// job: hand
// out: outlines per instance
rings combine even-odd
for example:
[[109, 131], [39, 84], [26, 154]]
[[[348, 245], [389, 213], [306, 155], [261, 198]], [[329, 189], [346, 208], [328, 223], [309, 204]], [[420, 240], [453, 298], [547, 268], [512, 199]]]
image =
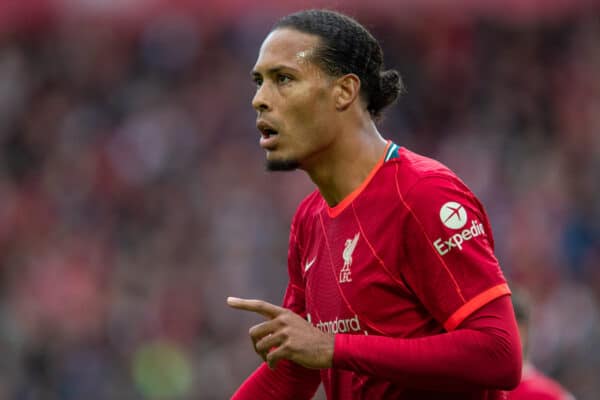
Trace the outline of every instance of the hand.
[[287, 359], [297, 363], [307, 368], [318, 369], [331, 367], [334, 347], [334, 336], [322, 332], [300, 316], [292, 311], [261, 300], [250, 300], [231, 297], [227, 297], [227, 304], [233, 308], [254, 312], [263, 315], [268, 320], [250, 328], [249, 333], [253, 342], [255, 350], [267, 363], [270, 368], [274, 368], [281, 359]]

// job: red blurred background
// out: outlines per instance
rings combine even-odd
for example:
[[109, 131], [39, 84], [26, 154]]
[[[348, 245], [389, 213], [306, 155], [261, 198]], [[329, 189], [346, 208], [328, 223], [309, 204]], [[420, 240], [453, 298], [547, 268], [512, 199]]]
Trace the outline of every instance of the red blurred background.
[[539, 368], [559, 380], [580, 399], [596, 399], [600, 389], [600, 168], [600, 9], [597, 1], [537, 0], [476, 0], [346, 1], [220, 1], [112, 0], [4, 0], [0, 2], [0, 294], [0, 399], [224, 399], [258, 363], [247, 338], [247, 328], [257, 319], [228, 310], [224, 302], [227, 295], [256, 297], [279, 303], [285, 285], [288, 226], [296, 205], [313, 187], [303, 173], [266, 174], [250, 102], [254, 88], [249, 75], [260, 43], [278, 17], [300, 8], [326, 6], [350, 13], [370, 28], [383, 45], [388, 67], [400, 70], [409, 92], [387, 112], [379, 130], [398, 143], [442, 161], [458, 172], [484, 203], [492, 221], [498, 256], [512, 287], [529, 292], [534, 304], [531, 357]]

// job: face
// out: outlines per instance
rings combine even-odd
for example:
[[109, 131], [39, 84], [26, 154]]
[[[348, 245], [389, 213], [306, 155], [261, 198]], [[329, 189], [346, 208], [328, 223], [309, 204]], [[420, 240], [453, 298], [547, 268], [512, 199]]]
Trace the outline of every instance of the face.
[[306, 34], [295, 30], [282, 28], [272, 31], [262, 44], [252, 75], [257, 87], [252, 104], [257, 113], [257, 127], [260, 132], [260, 146], [266, 150], [267, 168], [271, 170], [288, 170], [298, 168], [306, 169], [311, 165], [333, 140], [332, 129], [327, 129], [332, 122], [332, 115], [335, 111], [332, 91], [334, 79], [317, 66], [311, 59], [319, 40], [317, 36]]

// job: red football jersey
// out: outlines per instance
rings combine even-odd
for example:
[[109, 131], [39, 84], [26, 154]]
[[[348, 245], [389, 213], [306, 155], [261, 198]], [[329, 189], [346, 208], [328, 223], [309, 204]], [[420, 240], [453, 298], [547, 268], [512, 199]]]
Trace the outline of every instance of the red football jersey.
[[525, 364], [523, 370], [523, 376], [520, 385], [514, 390], [509, 393], [508, 400], [574, 400], [574, 397], [557, 382], [546, 376], [530, 364]]
[[[288, 264], [290, 279], [283, 305], [306, 317], [317, 329], [338, 335], [378, 335], [399, 338], [417, 338], [454, 330], [465, 318], [485, 304], [510, 292], [493, 252], [493, 239], [487, 216], [480, 202], [454, 173], [437, 161], [418, 155], [394, 144], [389, 144], [385, 155], [361, 186], [334, 208], [329, 207], [317, 190], [300, 204], [292, 223]], [[387, 380], [336, 367], [320, 372], [328, 399], [502, 399], [505, 392], [476, 389], [468, 393], [443, 393], [411, 388], [397, 381]], [[337, 339], [333, 366], [347, 363], [339, 359]], [[345, 348], [339, 353], [352, 358], [352, 348]]]

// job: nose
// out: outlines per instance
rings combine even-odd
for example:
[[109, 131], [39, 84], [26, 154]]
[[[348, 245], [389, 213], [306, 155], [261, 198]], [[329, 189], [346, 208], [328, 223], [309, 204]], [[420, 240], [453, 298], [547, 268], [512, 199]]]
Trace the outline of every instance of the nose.
[[270, 110], [271, 107], [268, 98], [268, 89], [266, 84], [264, 84], [257, 88], [257, 89], [253, 99], [252, 100], [252, 105], [254, 109], [258, 112], [262, 112]]

